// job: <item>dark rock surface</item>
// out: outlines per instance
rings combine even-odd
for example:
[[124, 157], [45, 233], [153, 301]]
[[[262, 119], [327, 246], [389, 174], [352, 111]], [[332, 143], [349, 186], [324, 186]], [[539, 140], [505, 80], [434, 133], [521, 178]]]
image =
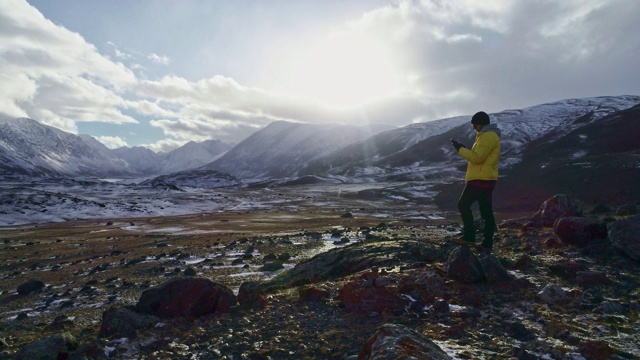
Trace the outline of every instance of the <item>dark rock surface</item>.
[[218, 312], [228, 311], [236, 302], [236, 297], [230, 289], [223, 285], [214, 282], [208, 279], [198, 278], [180, 278], [168, 281], [156, 287], [144, 291], [141, 296], [136, 306], [136, 310], [141, 313], [153, 315], [163, 318], [167, 318], [191, 316], [197, 317]]

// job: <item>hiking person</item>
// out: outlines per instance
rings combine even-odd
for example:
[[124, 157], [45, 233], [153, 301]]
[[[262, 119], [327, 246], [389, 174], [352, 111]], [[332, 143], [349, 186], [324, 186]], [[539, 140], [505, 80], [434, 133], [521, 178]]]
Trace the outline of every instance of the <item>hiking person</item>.
[[465, 179], [466, 184], [458, 202], [458, 207], [463, 223], [463, 230], [462, 237], [453, 239], [453, 243], [461, 245], [475, 245], [475, 236], [474, 221], [471, 207], [474, 202], [478, 202], [480, 214], [484, 222], [483, 239], [481, 244], [475, 247], [484, 253], [490, 253], [493, 247], [493, 238], [496, 227], [492, 206], [492, 194], [498, 178], [498, 164], [500, 153], [500, 137], [501, 133], [496, 124], [491, 124], [489, 116], [481, 110], [472, 116], [471, 123], [476, 133], [475, 142], [470, 150], [454, 139], [451, 139], [452, 145], [459, 154], [468, 161]]

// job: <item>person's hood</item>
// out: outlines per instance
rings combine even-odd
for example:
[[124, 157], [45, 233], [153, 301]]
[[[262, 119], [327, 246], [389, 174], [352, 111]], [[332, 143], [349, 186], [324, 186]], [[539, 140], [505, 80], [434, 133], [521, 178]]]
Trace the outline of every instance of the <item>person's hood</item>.
[[499, 137], [501, 136], [501, 132], [499, 128], [498, 129], [497, 124], [490, 124], [485, 126], [478, 132], [495, 132]]

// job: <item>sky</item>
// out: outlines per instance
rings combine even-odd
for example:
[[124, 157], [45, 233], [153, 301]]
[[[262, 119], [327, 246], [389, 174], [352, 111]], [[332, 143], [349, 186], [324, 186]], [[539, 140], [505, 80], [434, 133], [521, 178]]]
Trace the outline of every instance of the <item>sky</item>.
[[640, 94], [640, 21], [640, 1], [634, 0], [252, 0], [147, 0], [125, 1], [101, 0], [0, 0], [0, 118], [28, 117], [71, 133], [92, 135], [109, 147], [144, 146], [156, 151], [169, 151], [189, 141], [220, 140], [233, 145], [274, 121], [400, 126], [483, 111], [496, 112], [571, 98]]

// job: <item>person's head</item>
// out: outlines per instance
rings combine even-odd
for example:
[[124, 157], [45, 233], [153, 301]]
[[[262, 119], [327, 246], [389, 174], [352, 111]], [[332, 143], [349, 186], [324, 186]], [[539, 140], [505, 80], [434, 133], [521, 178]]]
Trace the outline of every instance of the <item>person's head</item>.
[[471, 124], [473, 125], [474, 130], [478, 131], [482, 129], [485, 126], [490, 124], [490, 118], [485, 112], [481, 111], [473, 115], [471, 120]]

